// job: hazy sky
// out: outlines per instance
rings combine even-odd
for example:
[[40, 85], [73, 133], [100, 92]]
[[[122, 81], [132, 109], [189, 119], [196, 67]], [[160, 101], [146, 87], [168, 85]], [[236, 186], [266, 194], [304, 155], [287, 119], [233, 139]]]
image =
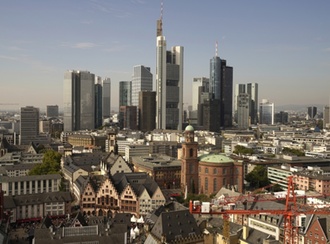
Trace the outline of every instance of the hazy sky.
[[[218, 55], [234, 68], [234, 84], [255, 82], [259, 84], [259, 99], [266, 98], [278, 105], [291, 104], [328, 104], [330, 95], [330, 1], [326, 0], [311, 1], [307, 0], [292, 1], [282, 0], [232, 0], [228, 1], [216, 0], [164, 0], [163, 28], [168, 48], [175, 45], [184, 46], [184, 106], [191, 103], [191, 85], [194, 77], [209, 77], [209, 61], [215, 54], [215, 42], [218, 41]], [[30, 105], [40, 107], [43, 111], [47, 105], [56, 104], [62, 107], [64, 71], [72, 69], [87, 70], [101, 77], [110, 77], [112, 81], [112, 107], [118, 107], [118, 82], [124, 80], [131, 80], [134, 65], [142, 64], [150, 67], [155, 79], [156, 47], [156, 21], [160, 16], [160, 0], [58, 0], [54, 1], [40, 0], [12, 0], [0, 2], [0, 103], [19, 103], [18, 107]], [[0, 109], [6, 107], [0, 104]]]

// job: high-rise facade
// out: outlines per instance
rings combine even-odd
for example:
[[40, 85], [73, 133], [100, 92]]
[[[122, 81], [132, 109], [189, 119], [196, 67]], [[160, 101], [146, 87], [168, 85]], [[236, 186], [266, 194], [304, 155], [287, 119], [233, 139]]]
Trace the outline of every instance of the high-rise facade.
[[329, 128], [330, 126], [330, 108], [329, 106], [325, 106], [323, 109], [323, 127], [325, 128]]
[[258, 122], [258, 83], [248, 83], [247, 86], [247, 93], [249, 94], [250, 98], [250, 112], [251, 124], [257, 124]]
[[203, 92], [209, 92], [209, 78], [203, 77], [199, 77], [201, 78], [193, 78], [192, 88], [192, 92], [191, 96], [192, 98], [192, 102], [191, 111], [189, 111], [189, 123], [192, 124], [197, 125], [198, 117], [198, 106], [201, 102], [201, 96]]
[[111, 112], [111, 79], [109, 78], [104, 78], [102, 81], [102, 114], [103, 118], [110, 118]]
[[152, 91], [140, 91], [139, 94], [139, 106], [138, 111], [139, 111], [138, 115], [139, 123], [138, 121], [139, 127], [139, 129], [143, 132], [151, 131], [155, 129], [156, 127], [156, 119], [155, 121], [156, 113], [156, 92]]
[[73, 70], [65, 72], [64, 79], [64, 84], [63, 107], [64, 131], [72, 131], [90, 129], [95, 129], [95, 75], [87, 71], [77, 71]]
[[309, 119], [314, 119], [315, 115], [316, 117], [317, 111], [317, 107], [313, 106], [309, 107], [307, 109]]
[[270, 125], [274, 124], [274, 113], [275, 109], [274, 107], [274, 103], [269, 102], [267, 99], [263, 99], [261, 103], [260, 104], [260, 124], [266, 124]]
[[239, 94], [244, 93], [246, 93], [246, 85], [244, 84], [236, 84], [235, 87], [234, 92], [234, 96], [233, 100], [234, 104], [234, 119], [237, 124], [238, 121], [237, 113], [238, 111], [238, 98]]
[[237, 120], [238, 128], [241, 129], [248, 129], [250, 125], [250, 119], [249, 121], [250, 115], [249, 117], [250, 105], [250, 98], [249, 94], [245, 93], [240, 93], [237, 98]]
[[46, 116], [49, 118], [54, 117], [58, 117], [59, 115], [59, 109], [58, 105], [47, 105], [46, 112]]
[[119, 84], [119, 106], [131, 106], [131, 102], [132, 88], [132, 82], [130, 81], [120, 81]]
[[172, 47], [171, 51], [166, 51], [166, 42], [165, 37], [162, 32], [162, 18], [157, 21], [157, 29], [156, 52], [156, 101], [157, 105], [156, 112], [156, 129], [169, 129], [182, 130], [183, 102], [183, 46], [178, 46]]
[[102, 108], [103, 104], [102, 99], [103, 101], [103, 96], [102, 78], [98, 76], [95, 76], [95, 128], [98, 128], [102, 126], [103, 119], [102, 116]]
[[20, 144], [23, 145], [27, 145], [31, 143], [32, 141], [36, 141], [38, 137], [39, 133], [39, 108], [36, 108], [32, 106], [28, 106], [26, 107], [22, 107], [20, 113], [21, 111], [20, 126]]
[[[139, 107], [139, 93], [142, 91], [152, 91], [153, 87], [153, 76], [151, 72], [150, 71], [150, 67], [146, 67], [142, 65], [136, 65], [138, 66], [134, 66], [133, 70], [132, 81], [132, 97], [131, 102], [132, 100], [132, 105], [137, 107], [138, 109]], [[137, 110], [137, 120], [139, 124], [139, 114]]]
[[220, 124], [222, 128], [227, 128], [232, 126], [232, 120], [233, 114], [232, 115], [233, 86], [233, 68], [227, 65], [225, 60], [221, 58], [216, 55], [210, 61], [210, 92], [212, 95], [212, 97], [220, 102]]

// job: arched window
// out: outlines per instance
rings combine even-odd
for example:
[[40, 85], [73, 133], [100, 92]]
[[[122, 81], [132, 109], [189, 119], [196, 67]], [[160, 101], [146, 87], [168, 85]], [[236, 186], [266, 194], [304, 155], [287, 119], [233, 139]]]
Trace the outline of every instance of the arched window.
[[213, 192], [216, 192], [217, 190], [217, 180], [215, 177], [213, 180]]
[[190, 151], [190, 157], [191, 157], [195, 156], [193, 154], [193, 148], [191, 148]]
[[205, 177], [205, 190], [207, 193], [208, 189], [208, 179], [209, 178]]

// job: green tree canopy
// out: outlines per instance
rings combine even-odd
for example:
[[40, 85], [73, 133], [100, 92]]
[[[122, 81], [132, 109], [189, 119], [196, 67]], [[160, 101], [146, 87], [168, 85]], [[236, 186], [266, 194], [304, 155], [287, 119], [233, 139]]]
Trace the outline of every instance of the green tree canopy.
[[55, 151], [51, 150], [47, 150], [44, 155], [43, 157], [43, 161], [42, 163], [37, 165], [31, 170], [30, 169], [29, 175], [38, 175], [53, 174], [60, 173], [61, 168], [60, 164], [62, 155], [59, 153]]
[[234, 150], [233, 153], [238, 154], [242, 154], [246, 155], [246, 154], [250, 155], [254, 153], [253, 149], [244, 147], [245, 146], [237, 145], [236, 145]]
[[261, 188], [266, 186], [270, 184], [270, 182], [267, 176], [267, 170], [266, 166], [261, 165], [257, 165], [251, 172], [246, 175], [245, 180], [250, 183], [250, 187], [253, 188]]
[[305, 154], [302, 150], [294, 149], [285, 147], [282, 149], [282, 153], [285, 154], [292, 155], [301, 156], [305, 156]]

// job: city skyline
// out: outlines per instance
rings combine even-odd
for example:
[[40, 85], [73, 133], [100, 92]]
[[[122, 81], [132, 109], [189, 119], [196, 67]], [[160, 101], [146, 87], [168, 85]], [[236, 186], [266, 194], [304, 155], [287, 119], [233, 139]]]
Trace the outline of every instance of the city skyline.
[[[330, 18], [327, 13], [330, 6], [330, 2], [322, 1], [315, 3], [308, 1], [291, 2], [277, 1], [239, 1], [231, 2], [211, 0], [205, 1], [182, 1], [164, 0], [163, 33], [167, 41], [167, 46], [181, 45], [185, 48], [184, 71], [184, 108], [191, 104], [191, 92], [193, 77], [209, 77], [209, 61], [215, 54], [215, 43], [218, 42], [218, 56], [233, 67], [233, 84], [248, 83], [259, 83], [259, 100], [266, 98], [278, 105], [293, 104], [329, 104], [330, 50], [330, 35], [327, 29]], [[68, 70], [87, 70], [98, 76], [111, 78], [111, 97], [112, 108], [118, 108], [119, 81], [132, 79], [132, 70], [135, 65], [143, 65], [150, 68], [153, 75], [153, 86], [155, 91], [156, 61], [156, 21], [160, 16], [160, 1], [145, 1], [141, 0], [123, 1], [101, 1], [95, 0], [78, 2], [61, 0], [54, 2], [32, 0], [34, 2], [12, 1], [3, 3], [0, 12], [0, 25], [3, 33], [0, 45], [0, 82], [2, 90], [0, 104], [19, 103], [17, 107], [34, 106], [44, 110], [46, 105], [57, 104], [63, 111], [63, 87], [64, 73]], [[0, 105], [0, 108], [14, 109], [14, 106]]]

